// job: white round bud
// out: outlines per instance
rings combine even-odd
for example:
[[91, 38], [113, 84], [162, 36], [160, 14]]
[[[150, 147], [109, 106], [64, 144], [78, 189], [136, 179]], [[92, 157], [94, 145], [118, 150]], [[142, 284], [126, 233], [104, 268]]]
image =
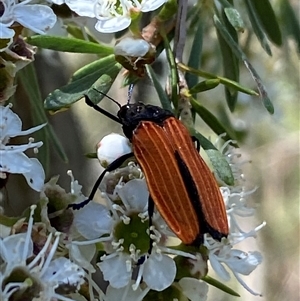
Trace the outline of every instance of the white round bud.
[[114, 50], [115, 55], [118, 55], [128, 57], [143, 57], [147, 54], [151, 47], [149, 43], [142, 39], [137, 39], [130, 37], [126, 37], [121, 40], [115, 45]]
[[114, 161], [118, 158], [128, 153], [132, 152], [129, 140], [125, 137], [119, 134], [113, 133], [112, 133], [108, 135], [102, 138], [102, 139], [97, 145], [97, 156], [99, 160], [101, 165], [105, 168]]

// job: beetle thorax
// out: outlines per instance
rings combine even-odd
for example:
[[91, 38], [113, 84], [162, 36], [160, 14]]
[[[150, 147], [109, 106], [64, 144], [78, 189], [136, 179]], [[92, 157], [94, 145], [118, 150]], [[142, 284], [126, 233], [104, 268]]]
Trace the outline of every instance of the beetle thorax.
[[140, 102], [134, 104], [129, 104], [122, 106], [117, 114], [123, 126], [123, 130], [126, 137], [131, 140], [133, 132], [137, 127], [141, 121], [151, 121], [157, 124], [161, 125], [165, 119], [175, 116], [169, 111], [161, 108], [157, 106], [150, 105], [146, 105]]

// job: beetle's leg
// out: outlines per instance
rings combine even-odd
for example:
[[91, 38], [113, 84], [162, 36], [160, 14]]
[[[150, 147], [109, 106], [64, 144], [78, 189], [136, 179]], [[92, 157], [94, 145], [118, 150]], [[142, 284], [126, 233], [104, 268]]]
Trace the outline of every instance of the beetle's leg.
[[[151, 196], [152, 195], [149, 195], [148, 204], [148, 208], [149, 224], [149, 230], [151, 235], [151, 231], [150, 228], [152, 225], [152, 219], [154, 211], [154, 202]], [[151, 238], [150, 239], [150, 244], [148, 252], [148, 254], [151, 254], [152, 248], [152, 244], [153, 242]]]
[[93, 199], [96, 192], [106, 173], [114, 170], [118, 168], [128, 159], [134, 156], [132, 152], [131, 153], [125, 154], [118, 158], [110, 164], [108, 166], [101, 174], [98, 178], [94, 185], [92, 190], [88, 198], [82, 202], [77, 204], [70, 204], [69, 203], [68, 208], [72, 208], [74, 210], [78, 210], [82, 208], [87, 204]]
[[200, 143], [198, 139], [194, 136], [191, 136], [193, 142], [196, 143], [196, 148], [199, 153], [200, 150]]

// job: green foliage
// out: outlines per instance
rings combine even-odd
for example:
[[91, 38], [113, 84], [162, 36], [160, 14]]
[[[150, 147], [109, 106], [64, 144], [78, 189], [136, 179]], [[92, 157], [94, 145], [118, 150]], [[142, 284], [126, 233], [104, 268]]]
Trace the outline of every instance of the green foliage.
[[77, 53], [96, 54], [102, 57], [104, 57], [108, 55], [113, 54], [113, 48], [97, 43], [74, 38], [66, 37], [54, 36], [40, 35], [35, 36], [27, 37], [27, 43], [42, 48], [49, 49], [57, 51]]
[[53, 112], [67, 108], [79, 100], [85, 95], [91, 93], [90, 90], [96, 89], [104, 94], [98, 93], [96, 100], [92, 98], [95, 103], [99, 102], [109, 90], [121, 68], [121, 65], [115, 61], [114, 56], [111, 55], [93, 62], [76, 71], [68, 84], [56, 90], [49, 94], [45, 101], [45, 109]]
[[236, 297], [240, 297], [240, 295], [232, 289], [227, 286], [221, 282], [216, 279], [213, 278], [209, 276], [206, 276], [202, 278], [202, 280], [211, 285], [214, 286], [219, 289], [231, 295]]

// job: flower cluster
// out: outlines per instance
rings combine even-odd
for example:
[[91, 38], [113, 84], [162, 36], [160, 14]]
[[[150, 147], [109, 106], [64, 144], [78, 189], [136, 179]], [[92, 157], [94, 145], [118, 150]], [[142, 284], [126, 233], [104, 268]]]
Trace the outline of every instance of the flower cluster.
[[87, 1], [73, 0], [52, 0], [53, 3], [57, 4], [61, 4], [65, 3], [69, 8], [79, 16], [93, 18], [97, 19], [95, 26], [96, 30], [103, 33], [112, 33], [120, 31], [127, 28], [130, 25], [133, 18], [137, 18], [140, 12], [147, 12], [155, 10], [164, 4], [167, 0], [124, 0], [120, 1], [114, 0], [91, 0]]
[[31, 205], [28, 222], [26, 223], [24, 218], [20, 220], [12, 227], [1, 226], [2, 228], [0, 240], [0, 257], [1, 261], [0, 276], [0, 298], [2, 301], [17, 300], [42, 300], [46, 301], [57, 300], [72, 301], [73, 299], [65, 297], [60, 292], [76, 292], [84, 282], [85, 271], [65, 257], [56, 257], [60, 236], [59, 232], [47, 235], [43, 224], [35, 223], [33, 217], [36, 206]]
[[[33, 3], [34, 4], [30, 4], [31, 0], [20, 1], [18, 0], [4, 0], [0, 2], [0, 36], [1, 42], [0, 51], [6, 50], [12, 43], [17, 30], [18, 25], [31, 30], [36, 33], [43, 34], [49, 29], [53, 27], [56, 22], [56, 16], [50, 7], [46, 5]], [[2, 44], [6, 39], [6, 43]]]
[[[220, 188], [223, 196], [230, 225], [230, 233], [227, 239], [216, 241], [208, 234], [204, 235], [203, 245], [199, 248], [178, 244], [178, 240], [156, 210], [149, 217], [148, 206], [149, 193], [143, 173], [137, 164], [129, 159], [118, 169], [105, 175], [99, 187], [103, 202], [91, 201], [81, 208], [81, 203], [88, 199], [81, 192], [81, 187], [70, 172], [71, 182], [71, 192], [67, 193], [57, 185], [57, 176], [44, 185], [44, 172], [37, 159], [28, 158], [23, 152], [29, 148], [37, 148], [41, 146], [41, 142], [34, 143], [31, 138], [27, 145], [9, 145], [9, 138], [21, 135], [26, 135], [42, 128], [44, 124], [25, 131], [21, 130], [22, 123], [18, 116], [11, 111], [11, 106], [1, 106], [1, 121], [0, 132], [1, 172], [2, 178], [9, 173], [23, 173], [32, 189], [42, 190], [38, 213], [40, 223], [34, 223], [33, 216], [36, 206], [31, 207], [27, 224], [22, 217], [7, 231], [2, 231], [0, 254], [3, 263], [0, 277], [2, 289], [0, 295], [3, 300], [9, 300], [12, 295], [17, 301], [20, 295], [48, 300], [55, 298], [63, 300], [76, 300], [81, 285], [85, 282], [89, 289], [90, 298], [109, 301], [118, 299], [144, 301], [171, 296], [175, 299], [197, 301], [206, 300], [208, 290], [207, 275], [210, 266], [223, 281], [230, 279], [229, 269], [245, 289], [258, 296], [243, 280], [241, 275], [248, 275], [263, 261], [260, 253], [256, 251], [246, 253], [233, 247], [249, 237], [254, 237], [263, 224], [248, 232], [243, 231], [239, 225], [237, 217], [249, 217], [255, 213], [254, 209], [247, 206], [247, 197], [252, 191], [245, 191], [244, 184], [245, 180], [241, 170], [241, 163], [236, 163], [238, 157], [226, 143], [222, 150], [232, 168], [236, 183], [234, 187], [224, 186]], [[111, 134], [103, 139], [98, 145], [97, 154], [100, 162], [105, 168], [119, 156], [132, 152], [126, 138], [116, 134]], [[108, 285], [105, 290], [100, 289], [101, 284], [91, 276], [99, 269]]]
[[[44, 194], [44, 208], [56, 208], [52, 218], [47, 214], [47, 210], [43, 209], [42, 219], [52, 230], [59, 225], [59, 229], [64, 232], [61, 236], [61, 249], [77, 264], [87, 270], [89, 290], [93, 298], [96, 290], [98, 298], [108, 301], [113, 300], [151, 300], [172, 295], [173, 299], [197, 301], [206, 300], [208, 289], [207, 281], [208, 263], [222, 280], [227, 280], [231, 277], [226, 268], [230, 270], [243, 287], [256, 296], [258, 294], [248, 287], [239, 275], [248, 275], [261, 263], [262, 258], [259, 252], [255, 251], [247, 253], [234, 248], [234, 245], [250, 237], [254, 237], [263, 224], [248, 232], [244, 232], [237, 223], [237, 216], [250, 216], [254, 214], [254, 210], [246, 206], [246, 198], [251, 192], [244, 192], [244, 180], [239, 163], [233, 163], [237, 157], [227, 145], [225, 154], [233, 169], [237, 186], [233, 188], [224, 186], [220, 188], [223, 195], [230, 224], [230, 233], [227, 239], [216, 241], [208, 233], [204, 237], [204, 244], [199, 248], [191, 247], [177, 244], [178, 240], [156, 210], [150, 218], [148, 211], [148, 200], [149, 194], [143, 174], [136, 162], [128, 162], [120, 168], [105, 175], [99, 187], [102, 198], [102, 203], [91, 201], [82, 208], [75, 210], [67, 209], [69, 203], [73, 209], [87, 199], [81, 192], [81, 187], [70, 172], [71, 180], [71, 193], [66, 193], [56, 184], [57, 178], [45, 185]], [[109, 157], [109, 148], [116, 157], [122, 156], [122, 151], [128, 153], [128, 143], [124, 137], [113, 134], [102, 140], [98, 145], [99, 160], [106, 166], [114, 159]], [[104, 293], [100, 288], [100, 283], [92, 279], [92, 275], [97, 269], [101, 270], [104, 280], [108, 282]], [[91, 260], [96, 257], [96, 264], [91, 264]], [[115, 153], [117, 144], [119, 152]], [[151, 226], [148, 225], [151, 217]], [[219, 287], [216, 281], [215, 286]]]

